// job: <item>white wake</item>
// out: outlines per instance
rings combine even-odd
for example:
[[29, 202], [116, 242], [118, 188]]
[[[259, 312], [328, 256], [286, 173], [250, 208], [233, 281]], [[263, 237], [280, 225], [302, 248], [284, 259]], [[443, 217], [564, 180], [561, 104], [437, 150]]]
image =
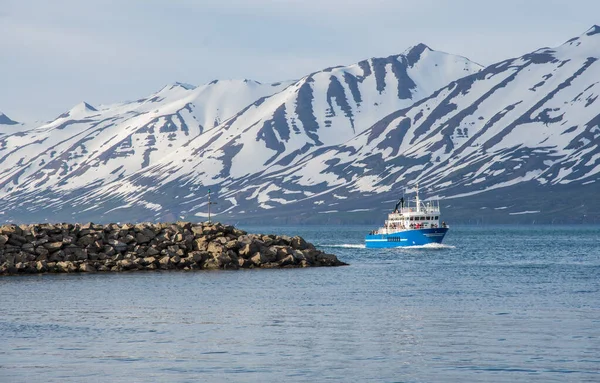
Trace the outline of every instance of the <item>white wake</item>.
[[421, 245], [405, 246], [397, 247], [394, 249], [452, 249], [456, 248], [455, 246], [437, 243], [428, 243], [430, 244]]
[[319, 247], [338, 248], [351, 248], [364, 249], [366, 245], [362, 244], [334, 244], [332, 245], [319, 245]]

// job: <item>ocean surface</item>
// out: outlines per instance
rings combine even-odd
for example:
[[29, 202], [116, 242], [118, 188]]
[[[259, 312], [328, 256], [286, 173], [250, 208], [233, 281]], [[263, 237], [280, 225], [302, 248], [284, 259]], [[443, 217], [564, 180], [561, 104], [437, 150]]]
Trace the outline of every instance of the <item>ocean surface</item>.
[[363, 236], [372, 226], [326, 226], [270, 227], [240, 227], [252, 232], [300, 235], [351, 265], [347, 267], [270, 270], [123, 273], [76, 275], [47, 275], [0, 278], [0, 382], [489, 382], [600, 382], [600, 226], [486, 226], [452, 227], [441, 247], [376, 250], [363, 248]]

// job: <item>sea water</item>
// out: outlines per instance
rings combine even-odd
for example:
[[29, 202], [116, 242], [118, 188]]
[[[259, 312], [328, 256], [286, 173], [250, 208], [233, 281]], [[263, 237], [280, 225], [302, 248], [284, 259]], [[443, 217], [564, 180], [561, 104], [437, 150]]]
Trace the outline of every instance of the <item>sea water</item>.
[[368, 382], [532, 382], [600, 382], [600, 226], [498, 226], [452, 227], [442, 245], [396, 249], [365, 249], [362, 240], [371, 227], [333, 225], [296, 227], [242, 227], [252, 232], [300, 235], [351, 265], [347, 267], [302, 269], [45, 275], [0, 278], [0, 382]]

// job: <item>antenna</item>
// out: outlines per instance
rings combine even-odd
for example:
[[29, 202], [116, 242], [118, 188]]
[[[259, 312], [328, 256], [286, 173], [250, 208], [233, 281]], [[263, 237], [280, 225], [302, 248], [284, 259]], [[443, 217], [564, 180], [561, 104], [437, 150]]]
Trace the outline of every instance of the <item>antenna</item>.
[[416, 187], [416, 204], [417, 212], [420, 212], [420, 207], [419, 190], [419, 185], [417, 182]]
[[211, 190], [209, 188], [208, 191], [208, 223], [211, 223], [211, 205], [213, 204], [217, 204], [217, 202], [211, 202], [210, 199]]

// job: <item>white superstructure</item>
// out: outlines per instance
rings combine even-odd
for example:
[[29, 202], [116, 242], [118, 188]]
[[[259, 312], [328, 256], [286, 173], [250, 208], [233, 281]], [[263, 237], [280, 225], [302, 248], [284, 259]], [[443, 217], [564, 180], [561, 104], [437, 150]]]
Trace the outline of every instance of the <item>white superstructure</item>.
[[423, 201], [419, 198], [418, 184], [417, 186], [415, 199], [408, 199], [405, 206], [404, 197], [398, 202], [393, 212], [388, 215], [388, 219], [385, 221], [384, 225], [372, 234], [390, 234], [403, 231], [419, 229], [427, 229], [431, 228], [448, 227], [443, 221], [440, 225], [440, 212], [439, 201], [435, 199]]

